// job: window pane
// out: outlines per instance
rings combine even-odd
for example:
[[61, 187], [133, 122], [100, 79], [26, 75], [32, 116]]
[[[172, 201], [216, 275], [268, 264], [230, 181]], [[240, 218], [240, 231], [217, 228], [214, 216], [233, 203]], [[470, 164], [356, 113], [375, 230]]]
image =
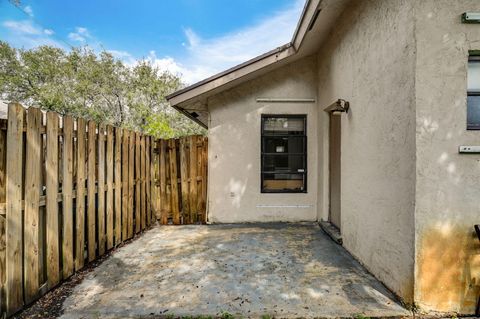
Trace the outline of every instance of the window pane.
[[302, 174], [264, 174], [263, 183], [262, 188], [267, 191], [304, 191], [304, 180], [305, 176]]
[[480, 92], [480, 61], [470, 61], [468, 65], [468, 91], [473, 92]]
[[480, 129], [480, 95], [469, 95], [467, 99], [467, 128], [470, 129]]
[[304, 135], [304, 118], [289, 118], [271, 117], [264, 119], [264, 134], [279, 135]]
[[304, 153], [304, 137], [296, 137], [292, 136], [290, 137], [264, 137], [264, 153]]
[[263, 171], [266, 172], [304, 172], [304, 155], [294, 155], [282, 154], [280, 155], [263, 155]]

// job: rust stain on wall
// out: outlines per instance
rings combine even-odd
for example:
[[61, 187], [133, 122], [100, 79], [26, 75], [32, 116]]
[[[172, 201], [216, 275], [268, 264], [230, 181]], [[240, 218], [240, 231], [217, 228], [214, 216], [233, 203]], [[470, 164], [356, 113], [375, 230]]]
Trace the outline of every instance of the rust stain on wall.
[[430, 310], [468, 314], [474, 313], [480, 290], [480, 245], [472, 226], [447, 226], [443, 225], [427, 230], [421, 239], [418, 253], [417, 292], [417, 301], [421, 306]]

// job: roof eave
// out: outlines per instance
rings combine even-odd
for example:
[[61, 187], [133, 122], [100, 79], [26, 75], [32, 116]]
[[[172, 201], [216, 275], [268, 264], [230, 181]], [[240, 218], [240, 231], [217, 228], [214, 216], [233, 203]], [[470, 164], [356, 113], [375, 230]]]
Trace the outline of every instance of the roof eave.
[[166, 97], [172, 106], [178, 105], [210, 91], [239, 79], [258, 70], [262, 69], [268, 66], [281, 61], [295, 54], [296, 52], [291, 43], [283, 46], [228, 70], [212, 77], [197, 83], [186, 88], [173, 93]]
[[178, 111], [183, 114], [191, 120], [198, 124], [202, 127], [206, 129], [208, 129], [208, 125], [207, 124], [202, 122], [201, 120], [196, 117], [192, 116], [189, 112], [182, 108], [177, 106], [178, 105], [171, 105], [172, 107]]

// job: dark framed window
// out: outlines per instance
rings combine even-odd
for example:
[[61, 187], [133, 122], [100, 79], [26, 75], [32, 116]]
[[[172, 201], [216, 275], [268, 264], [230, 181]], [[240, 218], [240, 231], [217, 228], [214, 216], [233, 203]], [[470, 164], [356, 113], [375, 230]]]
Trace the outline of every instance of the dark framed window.
[[480, 56], [476, 55], [470, 55], [468, 65], [468, 69], [467, 110], [467, 130], [480, 130]]
[[306, 115], [270, 115], [264, 114], [261, 118], [261, 193], [307, 193], [307, 139], [306, 132], [307, 122]]

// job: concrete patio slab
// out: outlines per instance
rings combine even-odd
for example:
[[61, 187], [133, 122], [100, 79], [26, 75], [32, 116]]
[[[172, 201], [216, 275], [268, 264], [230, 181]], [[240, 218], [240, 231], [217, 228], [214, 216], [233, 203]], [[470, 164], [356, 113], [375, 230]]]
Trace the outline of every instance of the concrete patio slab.
[[64, 302], [62, 318], [100, 318], [174, 316], [220, 315], [224, 312], [245, 317], [258, 317], [264, 315], [279, 317], [346, 317], [361, 314], [371, 317], [399, 317], [408, 316], [412, 314], [397, 303], [393, 295], [358, 263], [340, 246], [336, 244], [314, 224], [253, 224], [249, 225], [174, 226], [158, 226], [147, 232], [137, 240], [121, 248], [84, 279]]

